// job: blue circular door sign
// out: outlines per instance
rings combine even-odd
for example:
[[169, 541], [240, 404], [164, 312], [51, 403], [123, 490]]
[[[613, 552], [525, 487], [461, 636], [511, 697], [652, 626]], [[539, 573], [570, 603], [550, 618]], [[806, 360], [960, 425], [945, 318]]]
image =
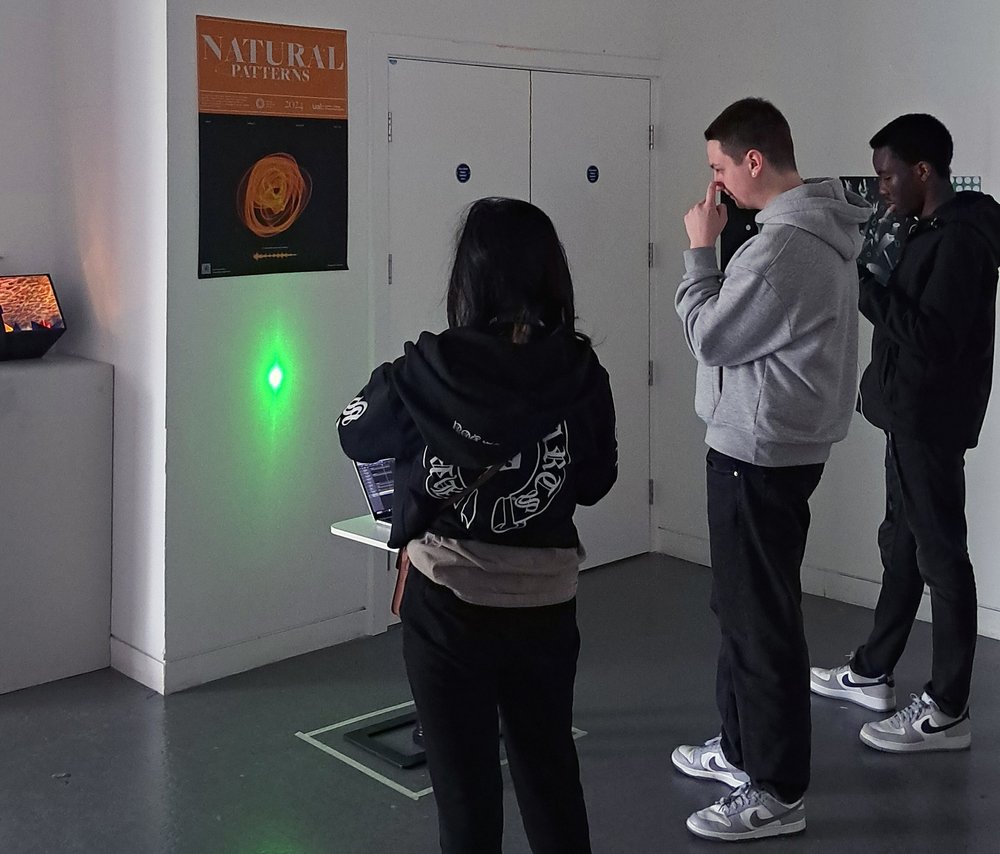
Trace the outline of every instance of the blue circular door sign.
[[468, 182], [471, 176], [471, 170], [467, 163], [460, 163], [456, 168], [456, 175], [457, 179], [460, 183], [464, 183]]
[[595, 165], [590, 165], [587, 169], [587, 178], [590, 183], [596, 183], [599, 178], [599, 168]]

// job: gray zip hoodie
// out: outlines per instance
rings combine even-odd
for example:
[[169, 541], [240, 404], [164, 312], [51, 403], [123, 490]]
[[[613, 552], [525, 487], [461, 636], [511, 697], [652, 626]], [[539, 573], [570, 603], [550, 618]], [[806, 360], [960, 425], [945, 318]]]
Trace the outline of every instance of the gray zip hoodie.
[[755, 218], [761, 230], [735, 252], [723, 275], [719, 269], [714, 248], [697, 248], [684, 253], [686, 272], [676, 293], [676, 309], [683, 323], [687, 343], [698, 362], [695, 409], [707, 425], [706, 443], [717, 451], [746, 462], [771, 467], [825, 463], [833, 443], [845, 438], [857, 396], [858, 288], [856, 260], [862, 241], [859, 225], [868, 219], [871, 207], [854, 193], [848, 197], [837, 179], [813, 179], [774, 198]]

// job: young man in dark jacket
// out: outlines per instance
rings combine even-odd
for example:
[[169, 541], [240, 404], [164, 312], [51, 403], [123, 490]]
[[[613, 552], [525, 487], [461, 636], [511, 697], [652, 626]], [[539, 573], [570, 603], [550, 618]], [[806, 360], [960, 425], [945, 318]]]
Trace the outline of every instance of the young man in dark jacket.
[[964, 452], [977, 444], [991, 388], [1000, 239], [1000, 206], [992, 197], [973, 191], [954, 192], [949, 176], [953, 142], [944, 124], [927, 114], [907, 114], [892, 121], [870, 140], [881, 194], [898, 214], [915, 218], [898, 263], [885, 287], [862, 273], [860, 311], [874, 324], [872, 359], [861, 380], [860, 408], [866, 419], [886, 432], [886, 514], [877, 534], [884, 571], [872, 632], [847, 665], [811, 669], [811, 690], [882, 712], [895, 710], [894, 668], [905, 647], [926, 584], [930, 590], [933, 624], [932, 674], [920, 697], [887, 719], [863, 725], [860, 740], [878, 750], [897, 752], [965, 749], [972, 743], [968, 707], [977, 629], [976, 585], [966, 543]]

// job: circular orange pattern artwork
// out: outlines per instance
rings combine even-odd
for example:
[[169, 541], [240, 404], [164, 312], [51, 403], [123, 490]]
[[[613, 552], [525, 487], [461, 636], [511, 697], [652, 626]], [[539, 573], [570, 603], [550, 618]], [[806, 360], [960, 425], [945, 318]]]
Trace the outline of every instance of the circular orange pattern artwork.
[[300, 168], [294, 157], [286, 153], [279, 152], [262, 157], [244, 174], [237, 191], [237, 212], [242, 223], [258, 237], [269, 237], [287, 230], [299, 217], [305, 209], [311, 196], [312, 184], [308, 172]]

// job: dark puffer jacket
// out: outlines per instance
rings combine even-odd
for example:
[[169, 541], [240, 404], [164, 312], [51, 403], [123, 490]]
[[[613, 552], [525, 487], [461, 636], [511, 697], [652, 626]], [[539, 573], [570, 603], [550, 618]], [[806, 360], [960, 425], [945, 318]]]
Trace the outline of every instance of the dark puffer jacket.
[[951, 447], [970, 448], [977, 444], [991, 390], [995, 329], [995, 308], [1000, 256], [1000, 206], [991, 196], [965, 190], [911, 227], [900, 260], [885, 287], [870, 278], [861, 281], [859, 305], [862, 313], [874, 324], [871, 362], [861, 379], [861, 411], [865, 418], [877, 427], [922, 441]]

